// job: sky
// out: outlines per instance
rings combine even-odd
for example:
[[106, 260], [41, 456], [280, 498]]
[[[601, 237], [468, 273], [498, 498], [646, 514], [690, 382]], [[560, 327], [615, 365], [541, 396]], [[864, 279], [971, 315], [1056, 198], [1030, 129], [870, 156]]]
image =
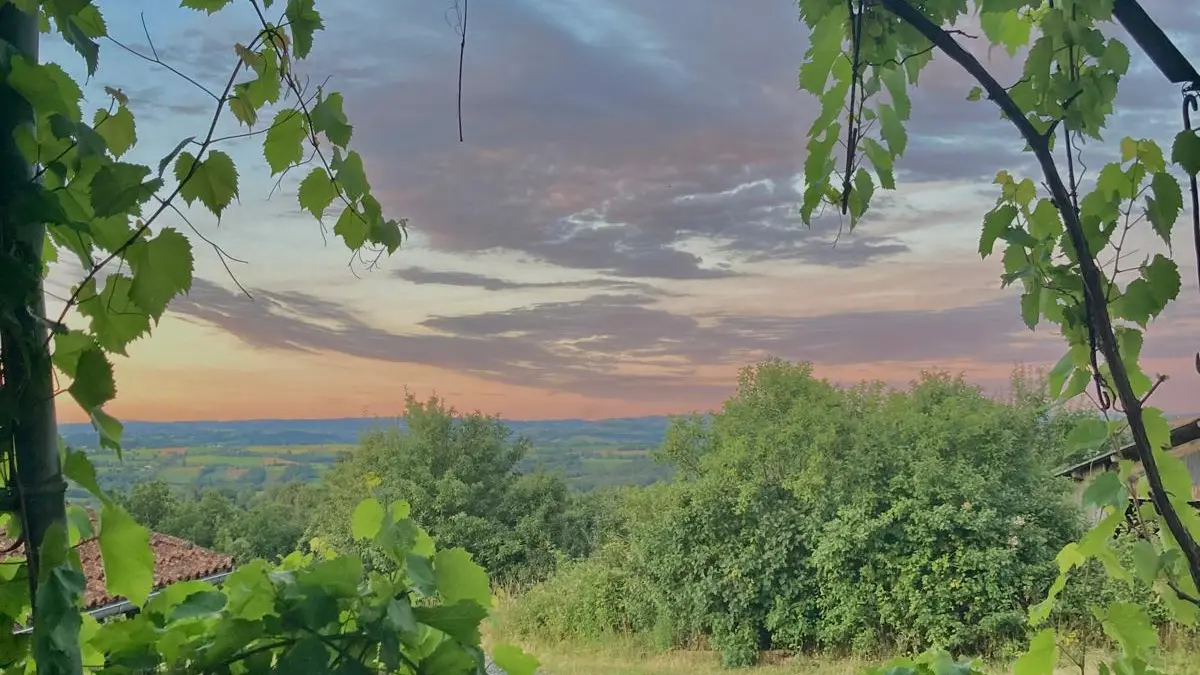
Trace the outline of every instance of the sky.
[[[462, 88], [463, 142], [459, 143], [456, 107], [459, 40], [451, 0], [323, 2], [327, 26], [302, 73], [341, 92], [373, 189], [389, 216], [409, 218], [409, 238], [402, 250], [369, 271], [295, 202], [299, 173], [275, 185], [256, 139], [223, 145], [240, 164], [240, 201], [219, 220], [194, 208], [157, 223], [187, 231], [196, 248], [195, 281], [153, 332], [116, 361], [119, 396], [108, 409], [123, 419], [182, 420], [367, 416], [397, 414], [406, 391], [512, 419], [632, 417], [713, 409], [734, 392], [738, 369], [770, 356], [813, 363], [818, 375], [849, 384], [868, 378], [902, 386], [929, 368], [962, 374], [993, 392], [1002, 392], [1015, 365], [1049, 367], [1065, 349], [1050, 328], [1030, 333], [1020, 319], [1017, 291], [1001, 289], [999, 257], [982, 260], [976, 251], [982, 215], [995, 203], [992, 179], [1000, 168], [1037, 177], [1014, 132], [987, 103], [964, 100], [972, 83], [946, 59], [934, 59], [915, 93], [909, 147], [898, 172], [899, 191], [882, 193], [852, 234], [829, 215], [807, 228], [797, 217], [806, 132], [818, 103], [796, 86], [807, 34], [790, 0], [513, 0], [471, 3]], [[219, 88], [234, 64], [233, 44], [253, 38], [255, 19], [243, 1], [211, 17], [156, 0], [102, 2], [111, 35], [133, 51], [151, 53], [200, 83]], [[105, 106], [104, 85], [126, 91], [139, 125], [135, 159], [153, 166], [182, 139], [205, 132], [213, 100], [177, 76], [105, 41], [98, 74], [85, 90], [90, 108]], [[1169, 412], [1200, 411], [1194, 355], [1200, 348], [1200, 298], [1186, 219], [1180, 219], [1175, 240], [1184, 283], [1178, 302], [1148, 331], [1143, 366], [1170, 376], [1153, 400]], [[1095, 172], [1125, 134], [1169, 142], [1181, 125], [1179, 93], [1132, 47], [1135, 56], [1106, 139], [1084, 150]], [[1181, 46], [1200, 60], [1200, 8], [1172, 9], [1168, 0], [1143, 2]], [[1019, 67], [983, 39], [963, 41], [1004, 80], [1017, 80]], [[47, 290], [60, 296], [80, 272], [61, 266], [52, 271]], [[68, 48], [47, 41], [41, 56], [80, 68]], [[78, 421], [82, 414], [64, 397], [59, 418]], [[1149, 236], [1133, 242], [1146, 255], [1162, 249]]]

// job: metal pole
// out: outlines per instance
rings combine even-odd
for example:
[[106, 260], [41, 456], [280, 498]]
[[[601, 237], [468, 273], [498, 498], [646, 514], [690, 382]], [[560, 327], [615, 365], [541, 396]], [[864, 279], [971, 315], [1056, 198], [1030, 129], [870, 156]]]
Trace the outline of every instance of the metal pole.
[[[32, 107], [16, 92], [0, 82], [0, 265], [11, 266], [12, 272], [5, 274], [4, 294], [22, 304], [12, 308], [14, 316], [0, 319], [0, 362], [2, 366], [6, 405], [14, 405], [14, 416], [0, 422], [6, 428], [4, 438], [14, 456], [17, 475], [10, 481], [22, 520], [30, 580], [31, 604], [35, 602], [42, 542], [49, 527], [57, 521], [65, 526], [65, 484], [62, 474], [58, 448], [53, 379], [45, 322], [45, 305], [41, 268], [45, 229], [42, 223], [18, 222], [13, 207], [19, 194], [34, 178], [33, 169], [16, 146], [13, 133], [18, 126], [34, 124]], [[38, 59], [39, 32], [36, 15], [27, 14], [6, 2], [0, 8], [0, 69], [9, 70], [11, 55], [18, 54], [31, 62]]]

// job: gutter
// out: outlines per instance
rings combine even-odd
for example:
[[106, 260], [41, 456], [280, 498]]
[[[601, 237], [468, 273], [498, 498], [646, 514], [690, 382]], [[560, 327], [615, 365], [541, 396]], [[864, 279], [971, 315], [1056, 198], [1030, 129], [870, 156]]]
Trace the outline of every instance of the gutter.
[[[116, 602], [100, 606], [85, 613], [99, 621], [115, 616], [131, 613], [140, 610], [138, 606], [127, 600], [121, 600]], [[172, 583], [181, 583], [187, 581], [198, 581], [218, 585], [234, 572], [230, 571], [194, 580], [180, 580]], [[12, 632], [15, 635], [23, 635], [32, 633], [33, 629], [32, 624]], [[159, 594], [170, 585], [152, 591], [147, 597], [147, 602]]]

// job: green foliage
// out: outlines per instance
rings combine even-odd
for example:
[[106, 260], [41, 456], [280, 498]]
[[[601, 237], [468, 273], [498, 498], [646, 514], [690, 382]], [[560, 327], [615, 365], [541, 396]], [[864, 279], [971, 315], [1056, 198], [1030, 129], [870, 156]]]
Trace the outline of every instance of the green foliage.
[[522, 633], [592, 640], [616, 633], [632, 632], [655, 644], [684, 644], [699, 636], [721, 651], [728, 665], [751, 664], [762, 649], [855, 651], [910, 650], [936, 645], [979, 653], [1002, 653], [1025, 636], [1024, 608], [1036, 602], [1054, 577], [1053, 553], [1080, 531], [1079, 514], [1065, 502], [1065, 487], [1049, 471], [1066, 454], [1066, 439], [1075, 421], [1052, 414], [1050, 402], [1019, 381], [1011, 401], [996, 401], [959, 379], [929, 374], [905, 391], [889, 391], [877, 383], [842, 389], [812, 376], [810, 365], [770, 361], [743, 371], [737, 393], [711, 419], [680, 419], [669, 432], [662, 456], [679, 463], [685, 481], [622, 494], [597, 555], [559, 570], [549, 581], [530, 590], [510, 612], [512, 627]]
[[[19, 179], [0, 186], [0, 323], [6, 370], [0, 390], [0, 451], [19, 471], [5, 473], [9, 494], [44, 494], [56, 477], [37, 473], [35, 485], [19, 485], [28, 453], [13, 454], [13, 430], [41, 424], [48, 402], [36, 383], [50, 380], [52, 366], [71, 382], [61, 385], [91, 418], [101, 448], [119, 450], [123, 426], [103, 409], [117, 394], [110, 357], [150, 334], [173, 300], [192, 286], [193, 255], [188, 237], [157, 222], [178, 201], [203, 207], [219, 220], [242, 195], [242, 173], [221, 144], [252, 134], [259, 117], [273, 116], [262, 153], [272, 174], [284, 173], [312, 155], [323, 173], [302, 188], [299, 203], [319, 220], [334, 200], [345, 206], [338, 228], [350, 249], [393, 253], [404, 240], [404, 221], [385, 219], [356, 152], [347, 147], [353, 134], [339, 93], [322, 91], [314, 106], [295, 73], [324, 24], [313, 0], [282, 1], [280, 24], [267, 19], [273, 0], [252, 3], [258, 18], [246, 44], [234, 44], [225, 86], [217, 92], [209, 128], [179, 141], [156, 168], [125, 160], [139, 143], [136, 112], [120, 89], [104, 88], [111, 104], [84, 122], [82, 89], [60, 64], [38, 62], [19, 45], [0, 43], [0, 79], [7, 121], [29, 114], [4, 131], [5, 180]], [[250, 556], [262, 547], [292, 551], [300, 531], [285, 532], [304, 498], [282, 496], [249, 506], [242, 518], [224, 496], [210, 492], [195, 502], [178, 499], [160, 484], [143, 486], [119, 500], [101, 490], [94, 465], [83, 452], [65, 448], [63, 473], [100, 508], [95, 529], [85, 510], [73, 506], [66, 523], [44, 508], [3, 515], [12, 534], [45, 531], [44, 540], [28, 561], [10, 555], [0, 576], [0, 624], [33, 626], [32, 635], [6, 633], [0, 655], [5, 672], [76, 675], [81, 672], [342, 673], [384, 672], [465, 674], [484, 670], [479, 628], [491, 605], [486, 573], [462, 549], [437, 550], [432, 539], [399, 507], [338, 527], [365, 537], [386, 565], [367, 570], [358, 557], [341, 556], [316, 542], [313, 552], [284, 555], [277, 567]], [[156, 568], [147, 527], [140, 521], [207, 543], [221, 542], [244, 562], [220, 588], [196, 580], [166, 587], [151, 598]], [[100, 41], [107, 33], [100, 4], [91, 0], [0, 0], [4, 19], [58, 33], [83, 59], [89, 78], [97, 72]], [[84, 536], [98, 539], [107, 593], [125, 598], [141, 611], [129, 619], [100, 623], [80, 611], [87, 585], [75, 547]], [[58, 319], [35, 316], [43, 278], [65, 250], [83, 268]], [[509, 645], [499, 655], [519, 675], [535, 671], [536, 661]], [[181, 6], [212, 14], [228, 6], [231, 0], [183, 0]], [[217, 135], [227, 112], [251, 133]], [[20, 180], [22, 163], [36, 171], [31, 180]], [[71, 327], [78, 313], [85, 327]], [[335, 146], [327, 157], [323, 139]]]
[[[881, 175], [891, 176], [905, 149], [903, 123], [907, 118], [907, 92], [937, 50], [957, 63], [978, 82], [966, 98], [994, 103], [1037, 159], [1042, 176], [1026, 179], [998, 172], [996, 206], [984, 216], [978, 250], [985, 259], [1002, 246], [1002, 286], [1021, 284], [1021, 317], [1031, 330], [1048, 323], [1064, 337], [1069, 350], [1050, 373], [1050, 393], [1062, 403], [1092, 388], [1103, 409], [1124, 411], [1123, 425], [1094, 420], [1078, 425], [1068, 441], [1075, 449], [1090, 451], [1128, 432], [1146, 475], [1131, 494], [1154, 499], [1154, 508], [1139, 508], [1127, 524], [1141, 537], [1133, 565], [1146, 583], [1152, 582], [1178, 621], [1193, 622], [1200, 607], [1200, 519], [1188, 503], [1192, 483], [1183, 462], [1165, 452], [1170, 432], [1162, 411], [1144, 405], [1156, 386], [1139, 365], [1145, 329], [1180, 294], [1181, 278], [1170, 247], [1174, 223], [1183, 210], [1183, 198], [1175, 168], [1194, 176], [1200, 169], [1200, 136], [1189, 130], [1176, 135], [1169, 164], [1160, 146], [1150, 139], [1122, 138], [1118, 160], [1103, 165], [1089, 186], [1075, 169], [1083, 139], [1100, 142], [1131, 59], [1128, 48], [1105, 26], [1113, 20], [1113, 0], [1084, 0], [1064, 4], [1029, 0], [934, 0], [917, 4], [904, 0], [841, 4], [830, 0], [800, 0], [800, 15], [813, 34], [800, 73], [801, 87], [820, 98], [822, 113], [810, 130], [801, 216], [810, 223], [819, 204], [841, 204], [853, 227], [865, 211], [874, 189], [837, 171], [858, 166], [863, 153]], [[1113, 536], [1126, 520], [1126, 481], [1132, 466], [1124, 466], [1120, 481], [1105, 476], [1085, 491], [1084, 500], [1099, 510], [1099, 520], [1079, 540], [1063, 546], [1057, 558], [1059, 572], [1044, 600], [1031, 608], [1028, 623], [1039, 626], [1056, 610], [1070, 573], [1100, 565], [1110, 579], [1127, 584], [1134, 576], [1119, 555]], [[1153, 645], [1152, 619], [1140, 604], [1117, 601], [1094, 609], [1095, 618], [1121, 649], [1119, 660], [1101, 672], [1147, 672]], [[974, 56], [961, 47], [957, 32], [944, 29], [976, 10], [989, 45], [1003, 47], [1012, 57], [1024, 50], [1023, 76], [1012, 86], [1001, 85]], [[1022, 673], [1049, 673], [1053, 666], [1054, 631], [1039, 631], [1028, 653], [1016, 665]], [[1129, 234], [1141, 227], [1163, 241], [1167, 252], [1147, 254], [1139, 264], [1125, 249]], [[876, 128], [887, 147], [884, 152], [870, 134]], [[840, 122], [845, 119], [846, 139], [839, 147]], [[974, 602], [992, 604], [997, 599], [976, 595]], [[1065, 172], [1055, 155], [1069, 156]], [[890, 103], [879, 101], [886, 88]]]
[[[558, 553], [586, 554], [589, 521], [585, 513], [573, 509], [574, 498], [561, 477], [538, 472], [521, 474], [517, 465], [529, 450], [527, 439], [512, 439], [510, 430], [496, 418], [476, 414], [460, 415], [435, 397], [424, 403], [408, 396], [404, 420], [407, 430], [376, 431], [365, 436], [359, 448], [343, 457], [326, 475], [323, 483], [324, 505], [315, 513], [308, 533], [339, 550], [360, 552], [372, 564], [387, 564], [372, 547], [357, 541], [366, 538], [382, 519], [381, 503], [402, 501], [411, 507], [412, 515], [445, 547], [466, 549], [498, 581], [521, 584], [543, 578], [554, 566]], [[378, 501], [359, 502], [368, 490]], [[341, 523], [351, 520], [355, 525], [349, 533]]]

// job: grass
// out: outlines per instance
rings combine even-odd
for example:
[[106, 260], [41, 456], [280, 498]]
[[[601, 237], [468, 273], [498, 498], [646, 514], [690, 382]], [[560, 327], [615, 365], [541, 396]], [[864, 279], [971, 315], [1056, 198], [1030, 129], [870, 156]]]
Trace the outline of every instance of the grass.
[[[654, 652], [629, 641], [618, 640], [604, 645], [581, 645], [562, 643], [520, 642], [520, 646], [527, 652], [537, 657], [544, 675], [727, 675], [738, 672], [754, 675], [862, 675], [869, 666], [881, 665], [882, 661], [805, 656], [765, 658], [763, 664], [749, 669], [730, 670], [722, 667], [719, 655], [713, 652], [678, 650], [663, 652]], [[1190, 649], [1164, 653], [1160, 667], [1167, 675], [1200, 675], [1200, 654]], [[1011, 664], [992, 663], [984, 665], [984, 671], [990, 675], [1011, 675]], [[1078, 667], [1064, 659], [1055, 670], [1056, 675], [1081, 675]], [[1102, 654], [1090, 654], [1087, 675], [1096, 675]]]

